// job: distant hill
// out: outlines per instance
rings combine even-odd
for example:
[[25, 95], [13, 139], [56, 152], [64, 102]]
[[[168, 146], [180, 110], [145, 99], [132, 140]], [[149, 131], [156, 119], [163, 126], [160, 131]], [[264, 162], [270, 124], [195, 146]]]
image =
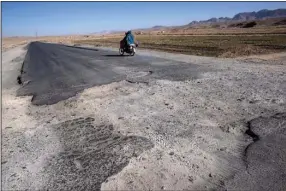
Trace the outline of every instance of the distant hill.
[[[245, 26], [243, 24], [239, 25], [240, 24], [236, 25], [232, 24], [233, 23], [250, 21], [259, 20], [264, 20], [274, 18], [285, 18], [286, 16], [286, 9], [282, 9], [270, 10], [264, 9], [257, 12], [245, 12], [239, 13], [235, 15], [231, 18], [227, 17], [211, 18], [207, 20], [195, 21], [193, 21], [188, 24], [183, 26], [173, 27], [167, 27], [158, 25], [151, 28], [145, 29], [140, 29], [143, 30], [161, 30], [173, 28], [173, 29], [177, 28], [188, 27], [193, 27], [205, 25], [212, 25], [224, 23], [225, 24], [230, 24], [230, 26], [237, 27], [241, 27]], [[284, 24], [285, 20], [284, 22], [277, 22], [276, 25], [281, 24], [279, 23]]]
[[[186, 25], [180, 26], [165, 26], [157, 25], [150, 28], [133, 29], [132, 31], [137, 32], [135, 33], [142, 34], [147, 33], [153, 31], [157, 31], [159, 34], [163, 31], [170, 31], [175, 32], [179, 30], [183, 30], [193, 28], [209, 27], [216, 28], [227, 28], [231, 27], [240, 28], [249, 28], [262, 25], [266, 26], [270, 26], [285, 25], [286, 21], [286, 9], [278, 9], [272, 10], [265, 9], [255, 12], [242, 12], [235, 15], [232, 18], [228, 17], [222, 17], [216, 18], [214, 17], [207, 20], [196, 21], [192, 21]], [[119, 31], [109, 31], [109, 33], [115, 33]]]
[[217, 18], [212, 18], [207, 20], [197, 21], [193, 21], [188, 24], [189, 25], [196, 25], [207, 24], [211, 24], [225, 22], [231, 21], [232, 19], [228, 17], [221, 17]]
[[286, 17], [286, 9], [282, 9], [270, 10], [264, 9], [257, 12], [244, 12], [236, 14], [233, 18], [225, 17], [216, 18], [212, 18], [208, 20], [198, 21], [193, 21], [188, 24], [189, 25], [193, 25], [210, 24], [214, 24], [216, 23], [240, 21], [241, 22], [245, 21], [260, 20], [271, 18], [279, 18]]
[[245, 21], [261, 19], [274, 18], [282, 17], [286, 17], [286, 9], [282, 9], [270, 10], [264, 9], [257, 12], [245, 12], [236, 14], [232, 19], [232, 20], [241, 21]]
[[164, 28], [164, 26], [158, 26], [160, 25], [156, 26], [153, 26], [152, 29], [157, 29]]

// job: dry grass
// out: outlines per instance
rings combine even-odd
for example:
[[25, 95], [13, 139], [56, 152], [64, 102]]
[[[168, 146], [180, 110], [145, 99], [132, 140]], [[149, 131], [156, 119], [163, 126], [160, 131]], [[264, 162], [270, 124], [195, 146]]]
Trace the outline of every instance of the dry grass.
[[2, 51], [5, 51], [12, 48], [20, 45], [27, 44], [30, 40], [30, 38], [26, 37], [12, 37], [10, 38], [3, 38], [2, 41]]
[[[215, 36], [209, 35], [211, 36], [181, 36], [155, 35], [140, 35], [135, 37], [138, 42], [139, 40], [139, 46], [142, 48], [158, 50], [170, 52], [176, 52], [186, 54], [206, 56], [221, 57], [230, 57], [245, 56], [255, 54], [261, 54], [277, 52], [281, 52], [286, 50], [286, 35], [259, 35], [254, 36], [236, 35], [227, 36], [225, 35]], [[107, 37], [99, 39], [81, 40], [75, 41], [75, 43], [82, 44], [89, 44], [97, 46], [108, 46], [117, 47], [119, 46], [119, 42], [123, 37], [115, 36], [117, 37]]]
[[[154, 35], [209, 35], [243, 35], [241, 34], [248, 35], [256, 35], [261, 34], [259, 35], [270, 34], [286, 34], [286, 26], [284, 25], [269, 26], [269, 24], [265, 23], [267, 21], [257, 21], [258, 24], [254, 27], [248, 28], [232, 27], [228, 27], [232, 24], [228, 23], [212, 24], [208, 24], [197, 26], [190, 26], [188, 25], [179, 27], [171, 28], [165, 28], [146, 30], [139, 30], [133, 31], [139, 34], [140, 33], [141, 33], [145, 35], [149, 34]], [[278, 21], [282, 21], [284, 20], [280, 20]], [[236, 24], [238, 24], [237, 21]], [[234, 24], [236, 23], [231, 23]]]

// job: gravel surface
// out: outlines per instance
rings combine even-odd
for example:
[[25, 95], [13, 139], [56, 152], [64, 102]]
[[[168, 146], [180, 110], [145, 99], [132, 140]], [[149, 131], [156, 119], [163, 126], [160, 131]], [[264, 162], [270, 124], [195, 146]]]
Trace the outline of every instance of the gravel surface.
[[[221, 59], [161, 53], [139, 49], [135, 58], [123, 57], [127, 63], [119, 62], [115, 56], [105, 59], [111, 63], [112, 71], [124, 77], [120, 80], [110, 81], [110, 83], [86, 88], [68, 99], [64, 98], [51, 105], [31, 104], [32, 96], [17, 96], [17, 90], [25, 87], [17, 84], [16, 78], [20, 71], [26, 50], [21, 46], [3, 53], [2, 74], [2, 185], [3, 190], [27, 189], [32, 190], [46, 189], [109, 190], [164, 190], [204, 190], [208, 189], [225, 190], [285, 190], [285, 158], [286, 67], [285, 60], [265, 60], [261, 65], [258, 61], [239, 59]], [[115, 50], [98, 48], [97, 54]], [[139, 66], [132, 70], [128, 62]], [[149, 68], [140, 65], [144, 59]], [[155, 72], [150, 75], [150, 69]], [[118, 55], [116, 51], [111, 55]], [[57, 80], [52, 80], [51, 84]]]

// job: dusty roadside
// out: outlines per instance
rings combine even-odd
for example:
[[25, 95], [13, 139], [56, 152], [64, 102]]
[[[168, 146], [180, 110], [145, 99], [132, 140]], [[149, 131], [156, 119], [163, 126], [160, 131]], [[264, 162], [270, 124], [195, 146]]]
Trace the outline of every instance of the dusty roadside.
[[[217, 69], [203, 74], [199, 79], [183, 81], [154, 80], [146, 84], [123, 81], [88, 89], [74, 97], [50, 106], [34, 106], [30, 104], [31, 97], [15, 97], [18, 87], [16, 80], [25, 52], [22, 46], [3, 52], [2, 73], [2, 140], [2, 189], [28, 189], [33, 190], [46, 188], [61, 189], [63, 185], [80, 189], [127, 190], [147, 190], [219, 189], [268, 190], [273, 188], [277, 190], [285, 190], [285, 153], [286, 121], [285, 117], [286, 105], [286, 62], [265, 61], [261, 64], [245, 60], [219, 59], [143, 51], [142, 55], [154, 55], [181, 62], [208, 65]], [[245, 133], [249, 128], [259, 139], [250, 136]], [[275, 176], [266, 174], [270, 168]]]

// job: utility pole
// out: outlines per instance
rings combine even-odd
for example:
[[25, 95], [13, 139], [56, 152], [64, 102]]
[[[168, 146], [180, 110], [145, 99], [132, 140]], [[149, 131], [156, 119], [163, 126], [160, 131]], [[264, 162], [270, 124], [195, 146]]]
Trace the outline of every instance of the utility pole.
[[38, 36], [37, 31], [36, 29], [35, 34], [36, 38], [36, 40]]

